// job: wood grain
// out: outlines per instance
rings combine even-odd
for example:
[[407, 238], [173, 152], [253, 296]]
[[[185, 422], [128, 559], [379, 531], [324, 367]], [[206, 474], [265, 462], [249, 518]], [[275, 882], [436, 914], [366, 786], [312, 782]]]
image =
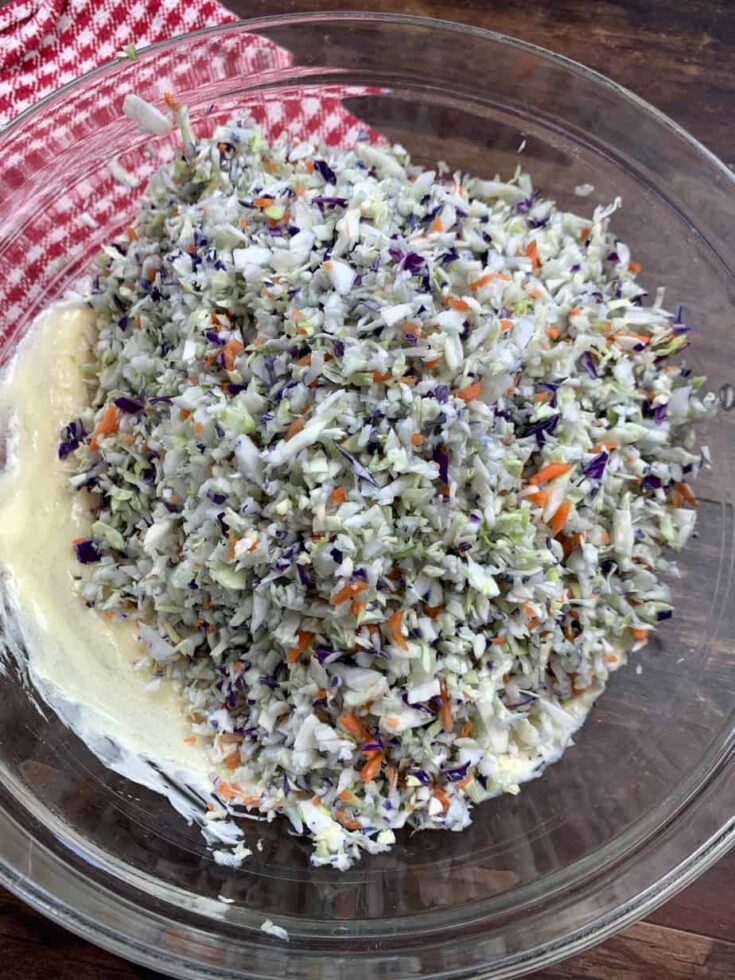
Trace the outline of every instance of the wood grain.
[[[735, 13], [731, 0], [634, 0], [455, 0], [451, 3], [434, 0], [335, 0], [331, 2], [227, 0], [227, 5], [241, 16], [319, 9], [366, 9], [436, 17], [468, 23], [527, 40], [582, 62], [606, 74], [654, 104], [687, 129], [732, 167], [735, 162]], [[735, 976], [735, 851], [686, 890], [640, 923], [592, 950], [533, 975], [536, 980], [732, 980]], [[152, 980], [160, 975], [103, 952], [40, 916], [0, 889], [0, 975], [7, 980]]]

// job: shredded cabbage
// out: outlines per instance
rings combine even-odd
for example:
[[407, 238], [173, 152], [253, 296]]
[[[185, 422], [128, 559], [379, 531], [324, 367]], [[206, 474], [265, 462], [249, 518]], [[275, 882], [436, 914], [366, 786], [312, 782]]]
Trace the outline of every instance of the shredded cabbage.
[[[387, 850], [400, 827], [463, 829], [474, 805], [533, 777], [562, 752], [607, 678], [672, 610], [664, 575], [695, 526], [691, 481], [708, 456], [694, 445], [691, 424], [712, 410], [701, 379], [672, 359], [689, 341], [682, 319], [646, 302], [629, 251], [607, 227], [618, 202], [580, 218], [538, 195], [520, 169], [508, 182], [420, 170], [401, 148], [360, 143], [349, 152], [280, 138], [270, 145], [247, 119], [196, 139], [183, 109], [177, 110], [186, 152], [154, 176], [128, 235], [104, 248], [87, 300], [98, 315], [90, 408], [62, 432], [60, 453], [71, 465], [70, 487], [94, 493], [98, 518], [80, 595], [99, 610], [138, 620], [149, 668], [182, 686], [195, 732], [211, 743], [223, 812], [282, 813], [314, 842], [314, 863], [346, 868], [360, 853]], [[156, 132], [168, 119], [128, 100], [128, 109]]]

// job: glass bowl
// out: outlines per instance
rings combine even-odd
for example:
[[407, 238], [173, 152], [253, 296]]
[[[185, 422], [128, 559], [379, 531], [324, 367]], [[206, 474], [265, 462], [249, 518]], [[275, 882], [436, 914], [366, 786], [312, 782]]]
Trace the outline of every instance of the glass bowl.
[[[564, 759], [520, 792], [479, 806], [468, 831], [404, 836], [390, 854], [371, 857], [346, 873], [309, 866], [309, 846], [276, 821], [259, 830], [265, 846], [238, 870], [214, 864], [201, 837], [162, 798], [105, 768], [52, 714], [41, 715], [32, 704], [16, 661], [6, 656], [0, 686], [0, 881], [28, 902], [77, 933], [115, 952], [177, 977], [512, 977], [579, 951], [650, 911], [697, 875], [732, 843], [735, 794], [733, 739], [735, 605], [732, 601], [734, 368], [735, 181], [718, 160], [650, 106], [590, 70], [526, 44], [479, 30], [424, 20], [364, 14], [310, 14], [262, 19], [175, 39], [89, 74], [27, 112], [2, 134], [0, 168], [0, 360], [7, 359], [36, 313], [78, 280], [102, 243], [128, 223], [135, 194], [115, 183], [109, 164], [113, 155], [128, 172], [148, 173], [171, 149], [170, 140], [145, 137], [120, 112], [122, 94], [133, 90], [156, 101], [166, 89], [190, 105], [195, 126], [205, 127], [247, 107], [270, 128], [317, 129], [331, 142], [348, 141], [369, 127], [406, 146], [420, 163], [440, 160], [487, 177], [512, 171], [521, 161], [537, 187], [566, 207], [585, 208], [623, 196], [613, 226], [642, 262], [646, 287], [666, 286], [669, 306], [683, 301], [694, 329], [688, 358], [721, 394], [721, 410], [700, 436], [710, 445], [716, 465], [699, 480], [699, 536], [687, 550], [675, 588], [676, 618], [656, 633], [641, 657], [642, 674], [630, 668], [617, 674]], [[289, 930], [288, 945], [259, 929], [265, 918]], [[581, 202], [571, 189], [587, 182], [596, 189]], [[352, 122], [336, 115], [341, 105], [356, 117]]]

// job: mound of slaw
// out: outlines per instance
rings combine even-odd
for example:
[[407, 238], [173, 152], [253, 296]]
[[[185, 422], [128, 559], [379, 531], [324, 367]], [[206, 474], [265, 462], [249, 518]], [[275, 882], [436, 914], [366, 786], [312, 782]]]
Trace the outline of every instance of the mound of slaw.
[[[675, 357], [688, 344], [688, 326], [642, 290], [628, 247], [608, 230], [619, 200], [585, 218], [563, 211], [537, 193], [520, 168], [509, 182], [416, 167], [402, 148], [361, 142], [348, 152], [283, 138], [268, 144], [252, 122], [238, 119], [207, 138], [195, 138], [185, 108], [168, 101], [183, 138], [180, 156], [153, 177], [127, 235], [103, 248], [87, 299], [96, 314], [98, 337], [88, 371], [92, 403], [63, 431], [58, 452], [70, 465], [69, 487], [92, 492], [96, 515], [91, 537], [74, 545], [85, 570], [79, 593], [95, 610], [137, 619], [147, 669], [180, 685], [189, 706], [193, 734], [211, 743], [223, 813], [281, 814], [314, 841], [313, 862], [345, 868], [362, 853], [387, 849], [401, 827], [463, 829], [474, 804], [519, 787], [562, 753], [605, 681], [673, 610], [664, 576], [694, 529], [696, 500], [689, 484], [709, 455], [695, 444], [692, 422], [709, 414], [714, 399]], [[152, 132], [166, 132], [169, 116], [129, 101], [128, 107]]]

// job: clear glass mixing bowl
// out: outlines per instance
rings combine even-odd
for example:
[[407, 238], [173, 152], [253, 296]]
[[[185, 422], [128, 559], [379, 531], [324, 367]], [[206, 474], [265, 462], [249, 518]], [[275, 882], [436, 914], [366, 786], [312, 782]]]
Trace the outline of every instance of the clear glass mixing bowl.
[[[128, 171], [148, 172], [170, 143], [145, 137], [120, 112], [121, 95], [130, 89], [155, 100], [166, 89], [190, 105], [195, 125], [204, 126], [248, 106], [271, 127], [318, 125], [330, 141], [352, 138], [331, 111], [342, 101], [360, 121], [408, 147], [418, 162], [445, 161], [485, 176], [512, 172], [520, 159], [542, 191], [575, 208], [624, 197], [614, 226], [642, 262], [647, 286], [666, 285], [669, 304], [684, 301], [693, 330], [689, 361], [722, 391], [722, 408], [704, 435], [716, 464], [701, 480], [699, 535], [683, 558], [675, 619], [657, 632], [642, 657], [643, 673], [621, 671], [562, 761], [520, 793], [479, 807], [467, 832], [406, 835], [390, 854], [369, 858], [345, 874], [308, 865], [309, 847], [276, 822], [261, 828], [265, 846], [238, 871], [212, 863], [198, 830], [186, 825], [164, 800], [106, 769], [55, 717], [35, 710], [12, 661], [0, 678], [0, 880], [41, 911], [98, 944], [177, 977], [510, 977], [578, 951], [645, 913], [679, 889], [726, 849], [734, 832], [733, 707], [735, 703], [735, 605], [731, 600], [733, 552], [733, 373], [735, 369], [735, 181], [723, 164], [650, 106], [593, 72], [526, 44], [459, 26], [390, 16], [332, 14], [269, 18], [177, 39], [90, 74], [21, 116], [0, 138], [0, 360], [7, 358], [37, 312], [78, 279], [102, 243], [128, 222], [134, 195], [115, 184], [108, 165], [113, 154]], [[266, 917], [289, 930], [288, 946], [259, 930]], [[570, 191], [583, 182], [596, 188], [582, 203]], [[251, 35], [269, 39], [254, 51]]]

